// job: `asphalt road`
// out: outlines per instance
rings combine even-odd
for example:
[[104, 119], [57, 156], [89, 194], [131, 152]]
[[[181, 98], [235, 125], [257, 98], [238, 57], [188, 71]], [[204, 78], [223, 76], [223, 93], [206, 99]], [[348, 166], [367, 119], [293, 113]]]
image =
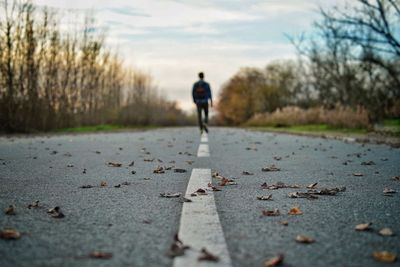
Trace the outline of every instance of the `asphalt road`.
[[[11, 204], [16, 207], [16, 215], [0, 214], [0, 229], [15, 228], [23, 234], [19, 240], [0, 240], [0, 266], [172, 266], [172, 259], [165, 255], [179, 228], [182, 205], [182, 198], [160, 198], [160, 192], [184, 193], [193, 167], [210, 169], [232, 179], [238, 184], [221, 187], [222, 191], [215, 193], [215, 201], [233, 266], [261, 266], [265, 260], [279, 253], [283, 253], [285, 266], [387, 266], [371, 258], [372, 251], [386, 250], [400, 254], [400, 182], [390, 178], [400, 175], [400, 151], [384, 145], [364, 145], [333, 140], [220, 128], [210, 130], [209, 139], [210, 157], [196, 158], [200, 137], [197, 128], [176, 128], [142, 132], [0, 138], [0, 206], [3, 210]], [[305, 186], [318, 182], [316, 189], [346, 186], [346, 191], [333, 196], [321, 196], [314, 200], [288, 198], [288, 192], [306, 192]], [[300, 185], [299, 189], [285, 189], [270, 190], [260, 188], [264, 181], [269, 185], [281, 182], [290, 185]], [[172, 169], [160, 174], [152, 173], [159, 165], [186, 169], [187, 173], [175, 173]], [[316, 242], [311, 244], [299, 244], [293, 240], [299, 233], [314, 238]], [[45, 210], [56, 206], [60, 206], [65, 218], [52, 218]], [[93, 251], [111, 252], [113, 256], [109, 259], [95, 259], [88, 256]], [[356, 224], [372, 222], [372, 231], [359, 232], [354, 230]], [[282, 215], [274, 217], [263, 216], [262, 210], [279, 209]], [[396, 236], [380, 236], [377, 231], [390, 226]], [[282, 170], [275, 172], [262, 172], [260, 168], [274, 164]], [[296, 205], [302, 210], [303, 215], [287, 215], [288, 210]], [[258, 201], [256, 196], [272, 194], [274, 200]], [[394, 189], [397, 193], [386, 196], [382, 192], [386, 187]], [[34, 200], [39, 200], [39, 208], [26, 208]], [[108, 162], [121, 163], [121, 167], [108, 166]], [[376, 165], [361, 165], [372, 160]], [[279, 223], [284, 219], [288, 222], [287, 227]], [[243, 175], [243, 170], [255, 174]], [[79, 188], [90, 184], [94, 188]], [[213, 179], [215, 185], [219, 184], [219, 179]], [[359, 172], [364, 176], [353, 176]]]

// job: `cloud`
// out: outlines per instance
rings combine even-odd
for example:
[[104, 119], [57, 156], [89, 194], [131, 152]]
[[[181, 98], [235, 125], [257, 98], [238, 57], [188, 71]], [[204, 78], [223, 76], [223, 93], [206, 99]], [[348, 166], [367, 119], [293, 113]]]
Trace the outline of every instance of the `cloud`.
[[106, 8], [104, 9], [118, 14], [133, 17], [151, 17], [151, 15], [141, 12], [138, 11], [134, 8], [127, 6], [123, 7], [112, 7]]

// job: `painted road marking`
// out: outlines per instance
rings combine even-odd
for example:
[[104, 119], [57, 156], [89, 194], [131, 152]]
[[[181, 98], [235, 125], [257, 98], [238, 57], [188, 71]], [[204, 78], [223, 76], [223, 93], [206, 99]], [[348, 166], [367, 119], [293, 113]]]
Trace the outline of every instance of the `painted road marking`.
[[[179, 231], [178, 235], [184, 244], [190, 246], [191, 249], [186, 250], [184, 255], [179, 257], [174, 258], [173, 267], [188, 267], [197, 266], [202, 267], [215, 266], [232, 267], [231, 261], [217, 211], [213, 191], [207, 191], [207, 195], [193, 197], [189, 196], [200, 188], [206, 189], [211, 180], [211, 169], [193, 169], [186, 191], [186, 198], [192, 199], [192, 202], [185, 202], [183, 205]], [[198, 261], [198, 257], [202, 248], [206, 248], [210, 252], [221, 259], [217, 262]]]
[[200, 144], [198, 150], [197, 157], [209, 157], [210, 155], [209, 148], [208, 144]]
[[203, 133], [201, 136], [201, 142], [204, 143], [208, 143], [208, 134], [207, 133]]

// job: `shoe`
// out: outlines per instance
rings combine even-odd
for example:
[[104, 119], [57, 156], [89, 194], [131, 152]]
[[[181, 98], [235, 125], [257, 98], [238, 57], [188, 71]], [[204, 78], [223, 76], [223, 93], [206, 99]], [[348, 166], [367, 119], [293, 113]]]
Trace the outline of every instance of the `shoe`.
[[208, 126], [205, 122], [203, 125], [203, 126], [206, 133], [208, 133]]
[[200, 133], [203, 134], [203, 129], [202, 130], [201, 128]]

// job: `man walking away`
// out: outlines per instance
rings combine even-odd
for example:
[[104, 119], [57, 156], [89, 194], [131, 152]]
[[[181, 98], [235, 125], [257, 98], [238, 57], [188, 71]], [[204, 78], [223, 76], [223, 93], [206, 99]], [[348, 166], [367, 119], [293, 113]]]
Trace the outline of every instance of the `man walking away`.
[[[210, 100], [210, 103], [211, 107], [213, 106], [212, 97], [210, 86], [207, 82], [204, 81], [204, 74], [205, 73], [201, 72], [197, 75], [199, 76], [200, 80], [195, 83], [194, 83], [192, 91], [193, 100], [197, 107], [198, 116], [198, 120], [201, 133], [203, 133], [203, 129], [204, 130], [208, 133], [208, 100]], [[204, 115], [205, 117], [203, 122], [202, 118], [202, 111], [204, 111]]]

